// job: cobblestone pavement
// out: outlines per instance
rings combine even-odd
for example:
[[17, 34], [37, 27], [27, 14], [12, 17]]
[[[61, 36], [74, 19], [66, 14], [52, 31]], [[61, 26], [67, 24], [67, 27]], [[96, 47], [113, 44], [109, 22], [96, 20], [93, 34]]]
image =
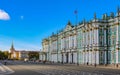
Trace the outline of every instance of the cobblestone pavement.
[[32, 62], [15, 61], [14, 61], [8, 61], [8, 62], [7, 66], [15, 71], [15, 73], [10, 75], [22, 75], [20, 74], [24, 75], [28, 74], [31, 75], [29, 74], [34, 75], [120, 75], [120, 69], [106, 68], [97, 67], [89, 66], [89, 67], [81, 65], [80, 66], [67, 64], [53, 64], [47, 63], [47, 64]]

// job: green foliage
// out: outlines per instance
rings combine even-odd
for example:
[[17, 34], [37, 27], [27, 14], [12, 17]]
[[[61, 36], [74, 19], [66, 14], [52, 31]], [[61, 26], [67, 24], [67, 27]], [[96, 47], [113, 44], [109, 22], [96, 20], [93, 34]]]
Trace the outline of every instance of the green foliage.
[[9, 53], [6, 51], [2, 52], [1, 50], [0, 53], [0, 60], [4, 59], [8, 59], [8, 57]]
[[39, 59], [39, 52], [29, 52], [28, 55], [30, 60], [35, 60]]

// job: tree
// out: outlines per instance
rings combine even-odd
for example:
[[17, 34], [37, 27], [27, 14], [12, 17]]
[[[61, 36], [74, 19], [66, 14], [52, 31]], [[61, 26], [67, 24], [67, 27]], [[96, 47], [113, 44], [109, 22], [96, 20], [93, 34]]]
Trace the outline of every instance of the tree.
[[4, 51], [3, 54], [4, 52], [4, 58], [7, 59], [8, 59], [9, 53], [8, 51]]
[[31, 51], [28, 53], [29, 59], [30, 60], [35, 60], [39, 59], [39, 52], [35, 51]]
[[0, 51], [0, 60], [4, 59], [8, 59], [8, 55], [9, 55], [8, 51]]

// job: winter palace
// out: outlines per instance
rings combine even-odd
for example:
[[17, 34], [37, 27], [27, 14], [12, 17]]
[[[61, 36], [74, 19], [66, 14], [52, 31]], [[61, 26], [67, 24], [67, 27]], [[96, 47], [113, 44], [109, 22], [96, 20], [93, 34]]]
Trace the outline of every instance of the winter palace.
[[47, 61], [62, 63], [85, 64], [91, 65], [112, 64], [119, 64], [120, 62], [120, 25], [120, 10], [118, 7], [117, 9], [117, 13], [114, 14], [112, 11], [110, 14], [111, 15], [103, 14], [101, 19], [98, 19], [95, 13], [93, 19], [87, 22], [84, 20], [78, 24], [76, 25], [72, 25], [70, 21], [67, 24], [65, 28], [61, 30], [56, 33], [51, 33], [53, 34], [49, 37], [43, 39], [42, 42], [42, 49], [40, 52], [40, 60]]

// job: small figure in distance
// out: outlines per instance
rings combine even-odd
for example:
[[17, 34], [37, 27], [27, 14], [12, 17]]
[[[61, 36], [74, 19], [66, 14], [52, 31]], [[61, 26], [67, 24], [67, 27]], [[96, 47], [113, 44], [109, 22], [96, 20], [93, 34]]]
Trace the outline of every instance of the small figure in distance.
[[87, 64], [88, 66], [88, 61]]
[[7, 59], [4, 60], [4, 65], [8, 64], [7, 63]]

